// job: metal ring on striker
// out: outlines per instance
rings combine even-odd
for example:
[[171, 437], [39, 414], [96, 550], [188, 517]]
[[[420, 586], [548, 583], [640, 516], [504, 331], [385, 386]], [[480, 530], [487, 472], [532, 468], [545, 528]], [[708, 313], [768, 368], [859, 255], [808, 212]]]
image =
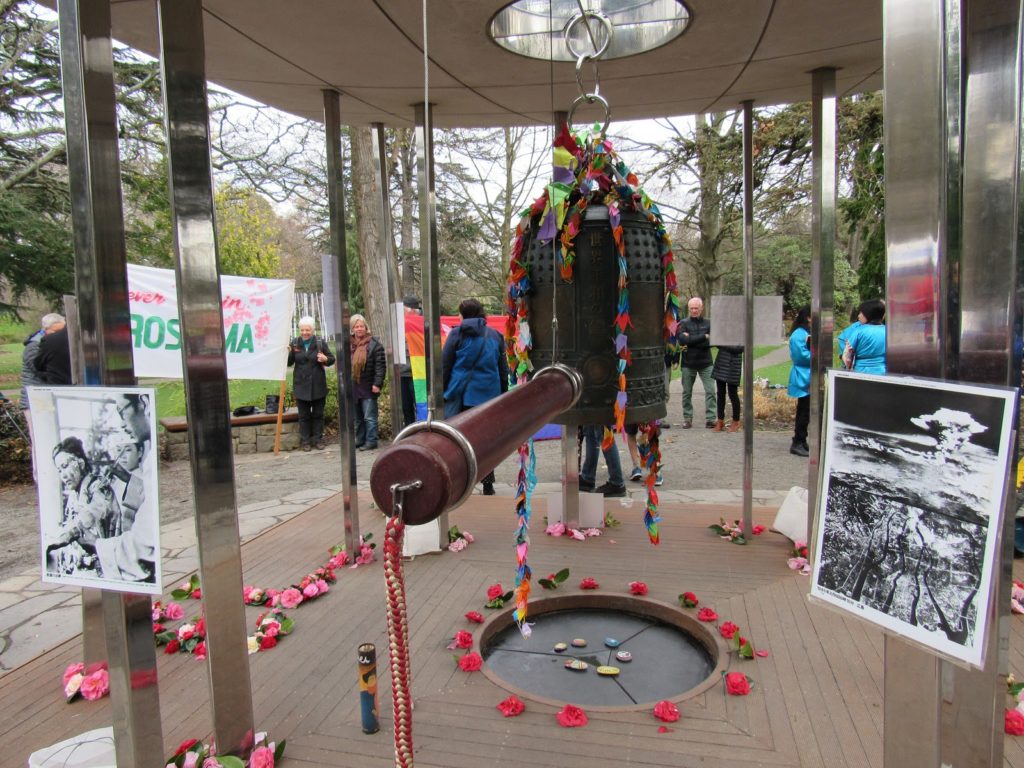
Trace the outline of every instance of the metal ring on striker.
[[[613, 26], [609, 17], [599, 11], [589, 11], [577, 14], [570, 19], [563, 28], [563, 35], [568, 51], [575, 57], [587, 56], [593, 58], [600, 58], [607, 50], [613, 37]], [[589, 26], [588, 19], [597, 20], [605, 29], [605, 38], [599, 49], [588, 52], [579, 52], [574, 50], [572, 44], [572, 34], [575, 27], [581, 22], [585, 24], [592, 47], [596, 48], [596, 41], [593, 35], [593, 31]]]
[[568, 407], [572, 407], [579, 399], [582, 393], [584, 386], [584, 382], [582, 376], [576, 369], [561, 363], [555, 363], [541, 369], [535, 373], [534, 379], [546, 373], [561, 373], [566, 376], [569, 380], [573, 390], [573, 395], [572, 400]]
[[457, 507], [464, 503], [471, 495], [475, 486], [478, 469], [478, 462], [473, 447], [462, 433], [444, 421], [424, 421], [414, 423], [402, 429], [393, 440], [393, 444], [419, 432], [436, 432], [448, 436], [460, 447], [467, 461], [469, 481], [463, 495], [453, 504], [451, 508]]
[[595, 93], [582, 95], [576, 98], [573, 102], [568, 113], [567, 123], [570, 127], [573, 123], [573, 117], [576, 109], [583, 103], [600, 103], [603, 107], [605, 114], [605, 118], [601, 133], [602, 138], [606, 134], [610, 121], [610, 107], [607, 101], [600, 95]]

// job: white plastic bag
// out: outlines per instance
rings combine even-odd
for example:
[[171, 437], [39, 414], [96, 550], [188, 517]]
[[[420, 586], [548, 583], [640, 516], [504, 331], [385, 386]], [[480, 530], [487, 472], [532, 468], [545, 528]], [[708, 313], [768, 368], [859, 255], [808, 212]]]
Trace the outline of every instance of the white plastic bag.
[[790, 489], [781, 506], [771, 527], [773, 531], [783, 534], [794, 541], [801, 540], [806, 542], [808, 534], [808, 491], [804, 488], [795, 486]]
[[56, 744], [37, 751], [30, 755], [28, 764], [30, 768], [116, 768], [116, 755], [112, 727], [106, 727], [83, 733]]

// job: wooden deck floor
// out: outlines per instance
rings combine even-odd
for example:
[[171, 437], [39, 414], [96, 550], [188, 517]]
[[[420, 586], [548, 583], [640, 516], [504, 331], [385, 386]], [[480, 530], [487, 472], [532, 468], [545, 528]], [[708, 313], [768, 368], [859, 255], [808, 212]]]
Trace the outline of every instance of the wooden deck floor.
[[[623, 523], [602, 537], [580, 542], [543, 535], [543, 501], [539, 502], [530, 561], [537, 575], [569, 566], [572, 575], [562, 590], [574, 592], [581, 577], [594, 576], [604, 592], [625, 593], [631, 580], [645, 580], [654, 599], [674, 604], [679, 593], [690, 590], [770, 654], [767, 658], [729, 663], [756, 681], [748, 697], [726, 697], [722, 684], [680, 704], [682, 719], [663, 734], [649, 712], [591, 713], [588, 727], [564, 730], [554, 721], [555, 708], [530, 702], [523, 716], [504, 720], [494, 706], [508, 694], [482, 674], [461, 673], [445, 646], [457, 629], [477, 629], [462, 617], [467, 610], [482, 610], [487, 585], [514, 582], [510, 499], [475, 497], [450, 519], [477, 538], [463, 553], [422, 556], [406, 565], [412, 654], [416, 765], [449, 768], [488, 766], [706, 766], [818, 766], [859, 768], [882, 765], [882, 636], [878, 631], [807, 603], [807, 579], [786, 568], [788, 546], [781, 536], [766, 534], [749, 547], [733, 546], [714, 537], [705, 527], [722, 516], [738, 516], [732, 507], [663, 505], [662, 545], [651, 548], [639, 521], [640, 505], [614, 511]], [[292, 611], [296, 631], [273, 650], [250, 657], [256, 724], [276, 739], [287, 738], [286, 766], [393, 766], [389, 684], [385, 654], [384, 586], [380, 564], [342, 571], [328, 596]], [[30, 752], [79, 732], [110, 724], [109, 700], [64, 704], [59, 687], [62, 670], [81, 655], [77, 638], [0, 679], [4, 716], [0, 721], [0, 766], [24, 766]], [[252, 540], [243, 549], [246, 583], [282, 587], [327, 560], [326, 546], [340, 538], [340, 505], [334, 498]], [[205, 663], [185, 656], [158, 657], [166, 754], [185, 738], [210, 734]], [[355, 648], [366, 641], [379, 647], [381, 732], [372, 736], [360, 732]], [[1015, 620], [1010, 656], [1011, 670], [1024, 671], [1020, 620]], [[380, 541], [383, 520], [376, 512], [364, 511], [361, 524]], [[1024, 766], [1024, 756], [1015, 739], [1007, 739], [1007, 764]], [[774, 510], [755, 510], [755, 522], [770, 524]], [[260, 610], [248, 608], [250, 623]]]

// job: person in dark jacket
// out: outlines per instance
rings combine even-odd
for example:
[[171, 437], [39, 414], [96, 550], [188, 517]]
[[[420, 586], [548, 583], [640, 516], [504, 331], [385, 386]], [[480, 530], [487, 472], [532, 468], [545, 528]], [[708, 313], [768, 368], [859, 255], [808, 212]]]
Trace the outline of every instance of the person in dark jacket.
[[741, 380], [744, 348], [740, 346], [718, 346], [718, 352], [713, 365], [712, 376], [717, 386], [717, 419], [712, 431], [720, 432], [724, 429], [725, 400], [727, 392], [732, 406], [732, 420], [728, 428], [728, 432], [736, 432], [741, 428], [740, 417], [741, 410], [738, 392], [738, 386]]
[[[463, 321], [447, 337], [442, 354], [444, 397], [444, 417], [447, 419], [474, 406], [482, 404], [507, 391], [509, 374], [503, 337], [496, 331], [488, 327], [482, 304], [477, 299], [464, 299], [458, 308]], [[482, 480], [484, 495], [494, 495], [494, 475], [492, 471]]]
[[68, 386], [72, 384], [69, 338], [65, 323], [62, 319], [44, 330], [44, 336], [40, 341], [38, 351], [33, 362], [37, 377], [42, 384], [54, 386]]
[[325, 368], [333, 365], [335, 360], [326, 341], [314, 334], [314, 319], [307, 316], [299, 320], [299, 336], [290, 342], [287, 365], [295, 367], [293, 378], [293, 395], [297, 405], [301, 448], [308, 452], [313, 446], [321, 450], [326, 447], [323, 439], [324, 421], [324, 408], [327, 392]]
[[682, 403], [683, 407], [683, 429], [692, 427], [693, 417], [692, 393], [695, 379], [700, 376], [705, 394], [705, 426], [710, 429], [714, 427], [717, 413], [716, 393], [712, 381], [712, 359], [710, 345], [710, 321], [702, 317], [703, 301], [698, 297], [693, 297], [688, 302], [688, 317], [680, 323], [677, 333], [678, 343], [685, 348], [682, 353], [681, 368], [683, 391]]
[[378, 446], [378, 398], [384, 383], [387, 367], [385, 350], [378, 340], [370, 334], [366, 318], [360, 314], [352, 314], [350, 322], [353, 401], [355, 408], [355, 444], [358, 451], [375, 450]]

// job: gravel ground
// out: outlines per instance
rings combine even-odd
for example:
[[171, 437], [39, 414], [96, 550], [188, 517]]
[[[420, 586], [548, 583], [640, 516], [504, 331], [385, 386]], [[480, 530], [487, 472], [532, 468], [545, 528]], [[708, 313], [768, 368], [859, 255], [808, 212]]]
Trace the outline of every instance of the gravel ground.
[[[662, 433], [661, 443], [666, 490], [742, 489], [743, 455], [743, 433], [713, 433], [698, 421], [692, 430], [681, 430], [681, 392], [679, 379], [673, 381], [668, 417], [672, 428]], [[235, 467], [237, 505], [279, 498], [304, 488], [339, 484], [341, 480], [340, 450], [335, 444], [322, 451], [236, 456]], [[35, 485], [0, 487], [0, 580], [34, 567], [38, 560], [39, 535]], [[758, 428], [754, 435], [754, 490], [787, 490], [794, 485], [807, 486], [808, 461], [789, 454], [790, 432]], [[192, 514], [192, 486], [189, 462], [162, 462], [160, 469], [160, 503], [162, 523], [174, 522]], [[560, 443], [556, 440], [536, 443], [538, 482], [557, 482], [560, 478]], [[496, 469], [498, 494], [512, 495], [519, 462], [514, 454]], [[361, 482], [367, 481], [376, 452], [357, 453], [357, 476]], [[626, 474], [631, 464], [624, 445], [620, 442], [620, 454]], [[701, 412], [703, 403], [699, 380], [693, 397]], [[598, 471], [598, 485], [608, 479], [602, 461]]]

